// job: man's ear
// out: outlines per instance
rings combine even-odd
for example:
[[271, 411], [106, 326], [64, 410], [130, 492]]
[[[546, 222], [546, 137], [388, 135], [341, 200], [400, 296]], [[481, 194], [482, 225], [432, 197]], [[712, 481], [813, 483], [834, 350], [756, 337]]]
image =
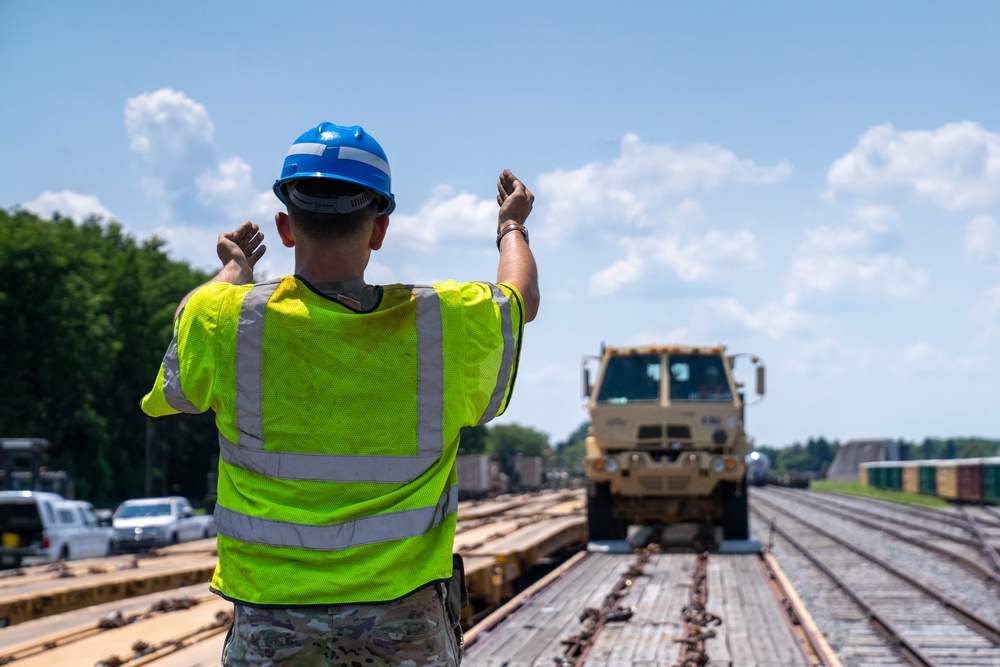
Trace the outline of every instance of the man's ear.
[[279, 236], [284, 246], [291, 248], [295, 246], [294, 235], [291, 226], [289, 217], [286, 212], [279, 212], [275, 214], [275, 222]]
[[383, 243], [389, 223], [389, 215], [380, 214], [376, 218], [373, 225], [372, 232], [369, 243], [370, 250], [379, 250]]

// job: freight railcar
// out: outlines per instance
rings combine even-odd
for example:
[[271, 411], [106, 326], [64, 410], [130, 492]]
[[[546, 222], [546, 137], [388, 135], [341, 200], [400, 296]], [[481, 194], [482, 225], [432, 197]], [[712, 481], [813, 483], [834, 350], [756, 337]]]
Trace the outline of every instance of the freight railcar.
[[1000, 457], [987, 458], [922, 460], [916, 461], [878, 461], [859, 464], [859, 481], [864, 486], [881, 489], [901, 491], [937, 497], [951, 502], [1000, 504]]

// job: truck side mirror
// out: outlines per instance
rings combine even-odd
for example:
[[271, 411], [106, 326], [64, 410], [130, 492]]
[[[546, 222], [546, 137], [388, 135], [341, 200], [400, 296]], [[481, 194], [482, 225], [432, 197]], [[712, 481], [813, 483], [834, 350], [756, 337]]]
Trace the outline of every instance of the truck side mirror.
[[586, 398], [591, 396], [593, 387], [590, 381], [590, 375], [589, 370], [586, 366], [582, 369], [583, 381], [583, 393]]
[[758, 395], [763, 396], [765, 392], [765, 369], [763, 365], [758, 365], [756, 369], [756, 391]]

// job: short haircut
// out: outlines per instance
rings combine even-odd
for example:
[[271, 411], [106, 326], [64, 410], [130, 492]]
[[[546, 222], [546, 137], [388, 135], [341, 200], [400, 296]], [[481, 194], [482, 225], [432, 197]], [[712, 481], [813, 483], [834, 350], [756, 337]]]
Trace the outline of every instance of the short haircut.
[[[294, 227], [310, 240], [321, 241], [341, 240], [354, 237], [364, 229], [366, 225], [374, 221], [383, 204], [380, 195], [373, 193], [375, 197], [371, 203], [361, 209], [345, 214], [318, 212], [306, 210], [288, 200], [286, 206]], [[335, 198], [345, 196], [355, 196], [365, 191], [364, 187], [350, 182], [326, 178], [303, 178], [293, 181], [296, 190], [305, 195], [320, 198]], [[281, 187], [286, 188], [292, 183], [286, 183]]]

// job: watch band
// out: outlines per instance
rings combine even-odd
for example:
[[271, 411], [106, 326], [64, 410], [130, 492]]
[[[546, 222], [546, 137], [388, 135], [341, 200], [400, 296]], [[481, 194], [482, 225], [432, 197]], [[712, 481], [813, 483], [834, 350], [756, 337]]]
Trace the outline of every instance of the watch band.
[[522, 223], [512, 222], [506, 224], [503, 228], [498, 230], [496, 242], [498, 250], [500, 249], [500, 244], [503, 237], [508, 233], [512, 231], [517, 231], [521, 233], [524, 238], [526, 245], [527, 243], [530, 247], [528, 230], [526, 228]]

